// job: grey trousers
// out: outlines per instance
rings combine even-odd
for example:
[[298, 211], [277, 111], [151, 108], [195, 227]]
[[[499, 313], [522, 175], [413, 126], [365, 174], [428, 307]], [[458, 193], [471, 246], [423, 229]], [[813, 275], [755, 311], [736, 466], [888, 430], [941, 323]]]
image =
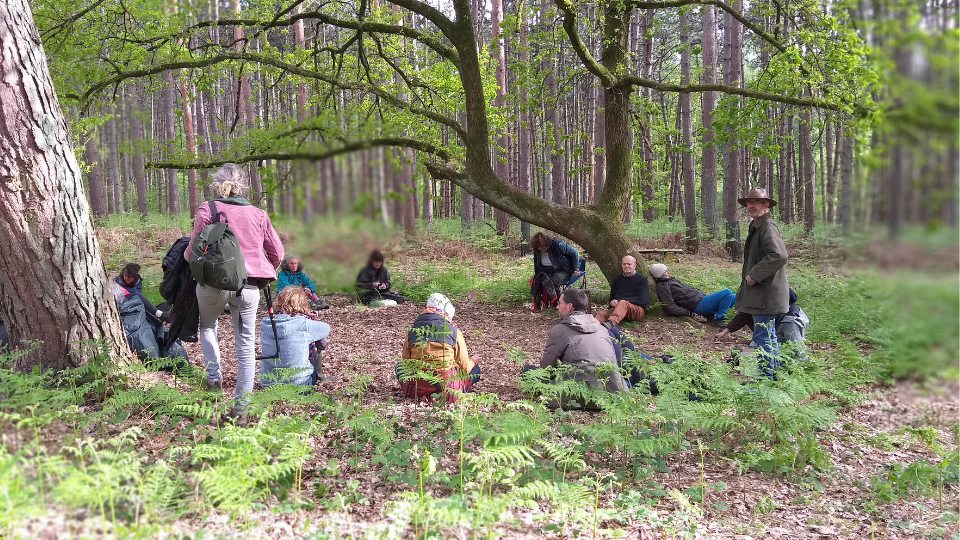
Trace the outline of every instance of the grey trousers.
[[219, 381], [222, 377], [220, 365], [220, 348], [217, 338], [217, 331], [218, 318], [225, 304], [229, 305], [234, 331], [235, 347], [238, 369], [234, 397], [238, 399], [238, 405], [243, 406], [247, 403], [242, 397], [253, 390], [256, 364], [255, 355], [255, 341], [257, 322], [257, 310], [260, 298], [260, 289], [250, 288], [243, 288], [238, 298], [236, 291], [227, 291], [204, 285], [198, 283], [196, 293], [199, 309], [199, 327], [198, 338], [202, 348], [207, 374], [207, 379], [212, 382]]

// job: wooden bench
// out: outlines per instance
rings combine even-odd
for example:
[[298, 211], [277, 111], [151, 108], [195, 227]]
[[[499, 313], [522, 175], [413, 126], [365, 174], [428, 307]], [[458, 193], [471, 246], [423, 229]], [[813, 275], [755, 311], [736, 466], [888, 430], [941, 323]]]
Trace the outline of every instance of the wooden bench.
[[645, 258], [654, 258], [658, 260], [669, 260], [684, 252], [684, 249], [670, 248], [642, 248], [635, 251]]

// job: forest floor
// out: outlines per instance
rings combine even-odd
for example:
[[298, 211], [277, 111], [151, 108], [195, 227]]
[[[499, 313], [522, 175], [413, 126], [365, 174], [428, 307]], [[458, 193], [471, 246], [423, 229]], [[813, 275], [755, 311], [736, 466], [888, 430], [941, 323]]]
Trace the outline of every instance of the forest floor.
[[[688, 432], [678, 446], [625, 475], [636, 459], [609, 447], [581, 448], [591, 476], [606, 479], [590, 488], [588, 506], [550, 517], [549, 505], [505, 508], [479, 526], [461, 520], [459, 527], [444, 526], [436, 537], [564, 538], [585, 537], [745, 539], [959, 538], [960, 505], [955, 460], [943, 457], [957, 451], [960, 412], [958, 380], [874, 382], [847, 389], [856, 397], [840, 400], [831, 423], [813, 433], [815, 451], [796, 451], [788, 467], [765, 472], [723, 449], [732, 440], [708, 431]], [[325, 295], [330, 308], [319, 315], [332, 326], [322, 370], [334, 380], [316, 386], [315, 391], [330, 398], [326, 405], [278, 401], [266, 416], [313, 419], [318, 431], [304, 437], [309, 450], [299, 481], [307, 487], [298, 499], [267, 495], [241, 511], [194, 504], [151, 532], [148, 537], [205, 538], [311, 538], [414, 537], [407, 525], [395, 529], [397, 501], [419, 494], [418, 466], [409, 464], [418, 446], [429, 446], [439, 458], [438, 471], [426, 483], [427, 498], [450, 501], [457, 492], [458, 444], [451, 412], [430, 404], [414, 404], [401, 396], [394, 369], [407, 329], [423, 307], [417, 301], [380, 309], [358, 306], [347, 293]], [[488, 295], [470, 291], [456, 299], [455, 323], [464, 334], [470, 354], [482, 367], [482, 378], [474, 390], [497, 397], [474, 408], [475, 415], [505, 418], [513, 404], [529, 398], [519, 389], [519, 364], [539, 362], [547, 332], [559, 319], [555, 310], [534, 313], [529, 304], [491, 302]], [[653, 356], [669, 351], [684, 351], [714, 363], [723, 363], [733, 348], [750, 342], [745, 330], [719, 343], [714, 337], [718, 329], [686, 318], [661, 317], [657, 311], [638, 323], [624, 325], [639, 350]], [[136, 444], [146, 461], [168, 459], [170, 450], [184, 439], [212, 438], [216, 426], [181, 422], [176, 430], [148, 428], [165, 420], [142, 409], [117, 423], [102, 422], [84, 431], [106, 439], [138, 426], [146, 433]], [[20, 522], [13, 537], [29, 538], [125, 537], [142, 537], [119, 525], [103, 524], [103, 508], [43, 515]], [[369, 444], [348, 444], [362, 428], [326, 418], [371, 410], [370, 422], [388, 426], [392, 434], [386, 449]], [[575, 427], [609, 423], [603, 413], [573, 412], [553, 416], [559, 442], [590, 439]], [[230, 318], [224, 314], [219, 325], [225, 402], [234, 390], [236, 367]], [[489, 260], [484, 250], [455, 241], [443, 241], [456, 263], [480, 273], [500, 263]], [[423, 264], [439, 264], [436, 256], [412, 248], [391, 269], [401, 281], [414, 282]], [[685, 271], [716, 269], [736, 273], [736, 265], [710, 252], [682, 262]], [[140, 384], [167, 386], [189, 392], [197, 386], [165, 372], [146, 372]], [[66, 443], [70, 429], [51, 429], [42, 436], [50, 454]], [[814, 356], [830, 359], [837, 343], [810, 343]], [[203, 366], [199, 344], [186, 343], [192, 364]], [[785, 441], [763, 440], [762, 434], [756, 444], [775, 448]], [[357, 405], [354, 413], [342, 412], [345, 403]], [[587, 471], [575, 477], [589, 487]], [[872, 345], [858, 342], [865, 356]], [[798, 449], [799, 438], [785, 447]], [[390, 459], [392, 446], [401, 455]], [[815, 259], [815, 249], [803, 255]]]

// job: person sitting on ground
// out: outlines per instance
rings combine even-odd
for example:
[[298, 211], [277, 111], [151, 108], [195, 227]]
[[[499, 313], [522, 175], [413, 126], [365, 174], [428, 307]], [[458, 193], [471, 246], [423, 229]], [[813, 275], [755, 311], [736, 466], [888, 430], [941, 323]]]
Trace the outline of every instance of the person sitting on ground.
[[[279, 356], [275, 358], [262, 358], [258, 374], [259, 383], [262, 388], [278, 383], [313, 387], [318, 381], [330, 380], [323, 376], [320, 355], [331, 327], [326, 323], [316, 319], [316, 314], [310, 312], [308, 289], [300, 285], [292, 285], [282, 289], [277, 296], [273, 320], [268, 316], [262, 318], [260, 326], [261, 350], [263, 356]], [[273, 328], [275, 324], [276, 336]]]
[[655, 281], [657, 295], [664, 311], [669, 315], [678, 317], [700, 315], [710, 322], [721, 325], [727, 311], [735, 303], [735, 295], [731, 289], [723, 289], [710, 294], [705, 294], [700, 290], [684, 283], [671, 276], [666, 265], [657, 262], [649, 267], [650, 272]]
[[613, 310], [607, 309], [600, 310], [595, 317], [598, 321], [603, 322], [609, 319], [614, 324], [619, 325], [623, 319], [636, 321], [640, 320], [648, 309], [649, 297], [648, 280], [644, 275], [636, 271], [636, 259], [628, 254], [622, 258], [621, 263], [623, 274], [614, 278], [611, 284], [609, 307]]
[[404, 396], [414, 399], [424, 398], [436, 394], [446, 394], [446, 403], [457, 401], [457, 394], [447, 390], [456, 390], [469, 393], [481, 377], [480, 367], [469, 356], [463, 334], [451, 321], [455, 314], [455, 307], [447, 297], [440, 293], [432, 293], [428, 299], [423, 313], [418, 316], [410, 328], [401, 353], [401, 358], [396, 365], [396, 374]]
[[[590, 312], [589, 294], [585, 290], [570, 288], [561, 293], [557, 306], [561, 321], [549, 331], [544, 351], [539, 364], [540, 368], [564, 366], [563, 379], [580, 382], [591, 388], [603, 389], [609, 392], [619, 392], [627, 390], [628, 386], [616, 364], [617, 356], [611, 334]], [[574, 396], [562, 394], [559, 399], [546, 402], [548, 407], [565, 409], [578, 408], [598, 410], [599, 406], [591, 400], [581, 400]], [[523, 366], [521, 371], [528, 371], [536, 366]]]
[[311, 302], [310, 308], [315, 310], [320, 309], [328, 309], [329, 307], [322, 298], [317, 295], [314, 282], [307, 276], [300, 261], [295, 256], [290, 256], [281, 261], [280, 271], [277, 278], [277, 294], [288, 286], [295, 285], [299, 285], [304, 287]]
[[360, 303], [367, 305], [379, 300], [385, 305], [391, 305], [403, 303], [405, 299], [399, 294], [391, 290], [390, 275], [384, 264], [384, 255], [378, 250], [373, 250], [370, 255], [367, 264], [359, 273], [356, 280], [357, 297]]
[[139, 273], [141, 268], [140, 264], [132, 263], [127, 263], [122, 269], [120, 273], [113, 281], [128, 293], [138, 295], [142, 303], [147, 314], [163, 322], [170, 322], [169, 313], [160, 309], [151, 302], [142, 292], [142, 279]]
[[[805, 330], [809, 324], [809, 318], [797, 304], [797, 295], [793, 289], [789, 287], [789, 307], [787, 312], [776, 315], [774, 320], [775, 326], [775, 331], [778, 342], [792, 348], [797, 358], [803, 357], [805, 350]], [[714, 337], [719, 340], [748, 325], [752, 330], [754, 326], [752, 314], [740, 312], [729, 321], [726, 326]], [[748, 347], [755, 349], [757, 344], [752, 341]]]

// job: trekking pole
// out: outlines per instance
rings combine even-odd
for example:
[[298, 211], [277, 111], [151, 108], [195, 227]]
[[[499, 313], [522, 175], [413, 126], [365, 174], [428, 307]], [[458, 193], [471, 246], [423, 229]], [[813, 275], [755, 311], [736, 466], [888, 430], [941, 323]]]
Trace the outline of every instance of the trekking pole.
[[274, 317], [274, 311], [271, 293], [270, 286], [269, 283], [265, 289], [267, 308], [275, 341], [275, 354], [268, 356], [260, 356], [256, 357], [256, 360], [279, 358], [279, 342], [277, 330]]

